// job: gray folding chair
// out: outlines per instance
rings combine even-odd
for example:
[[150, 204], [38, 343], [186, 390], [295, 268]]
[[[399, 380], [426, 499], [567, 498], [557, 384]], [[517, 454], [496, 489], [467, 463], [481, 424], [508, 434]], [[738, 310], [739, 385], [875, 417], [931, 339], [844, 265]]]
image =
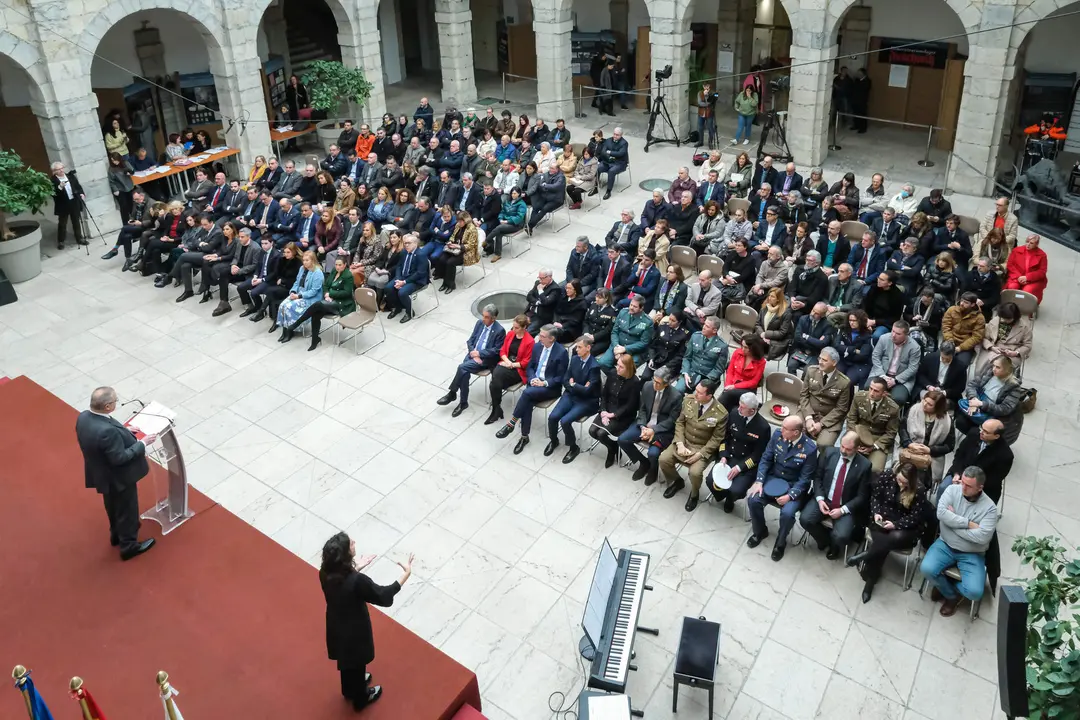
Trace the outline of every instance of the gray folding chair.
[[[364, 351], [364, 353], [385, 341], [386, 335], [382, 317], [378, 309], [377, 295], [374, 290], [364, 287], [355, 289], [353, 294], [357, 309], [353, 312], [339, 318], [335, 326], [335, 336], [339, 335], [341, 330], [354, 331], [353, 334], [343, 340], [339, 340], [337, 344], [341, 345], [351, 339], [355, 340], [367, 326], [377, 321], [382, 332], [382, 338]], [[358, 343], [354, 343], [354, 350], [358, 350]]]

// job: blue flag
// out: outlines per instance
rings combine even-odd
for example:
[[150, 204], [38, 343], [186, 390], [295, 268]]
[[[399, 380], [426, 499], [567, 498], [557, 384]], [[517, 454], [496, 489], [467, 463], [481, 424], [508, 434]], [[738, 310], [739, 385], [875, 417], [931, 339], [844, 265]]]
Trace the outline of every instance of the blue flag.
[[31, 713], [33, 720], [53, 720], [53, 717], [45, 702], [38, 692], [31, 678], [27, 675], [23, 688], [26, 692], [30, 702]]

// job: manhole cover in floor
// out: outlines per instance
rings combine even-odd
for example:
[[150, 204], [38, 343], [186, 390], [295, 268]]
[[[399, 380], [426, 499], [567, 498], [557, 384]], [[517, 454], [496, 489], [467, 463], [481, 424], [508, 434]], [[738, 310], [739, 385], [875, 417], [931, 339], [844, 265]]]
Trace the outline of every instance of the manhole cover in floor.
[[664, 179], [647, 179], [639, 183], [639, 187], [642, 189], [650, 192], [658, 189], [666, 192], [671, 186], [671, 181]]
[[501, 98], [491, 97], [485, 97], [477, 100], [476, 104], [487, 106], [498, 104], [502, 102]]

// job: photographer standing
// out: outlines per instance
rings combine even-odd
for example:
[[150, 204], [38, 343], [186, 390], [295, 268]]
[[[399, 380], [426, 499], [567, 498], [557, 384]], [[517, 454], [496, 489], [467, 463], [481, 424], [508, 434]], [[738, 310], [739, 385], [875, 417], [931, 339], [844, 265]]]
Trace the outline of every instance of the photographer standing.
[[710, 83], [704, 83], [702, 89], [698, 94], [697, 101], [699, 146], [706, 143], [706, 129], [708, 133], [708, 146], [712, 148], [716, 147], [715, 104], [717, 100], [717, 94], [713, 92]]

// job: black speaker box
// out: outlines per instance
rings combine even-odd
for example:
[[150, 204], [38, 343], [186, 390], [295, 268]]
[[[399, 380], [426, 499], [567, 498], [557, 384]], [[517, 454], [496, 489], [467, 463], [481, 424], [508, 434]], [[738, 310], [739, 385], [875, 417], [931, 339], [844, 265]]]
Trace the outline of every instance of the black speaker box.
[[18, 301], [18, 297], [12, 284], [2, 269], [0, 269], [0, 306], [10, 304]]
[[998, 607], [998, 633], [997, 652], [1000, 702], [1002, 711], [1008, 718], [1027, 717], [1029, 713], [1026, 680], [1026, 644], [1028, 605], [1024, 589], [1016, 585], [1005, 585], [1000, 588]]

